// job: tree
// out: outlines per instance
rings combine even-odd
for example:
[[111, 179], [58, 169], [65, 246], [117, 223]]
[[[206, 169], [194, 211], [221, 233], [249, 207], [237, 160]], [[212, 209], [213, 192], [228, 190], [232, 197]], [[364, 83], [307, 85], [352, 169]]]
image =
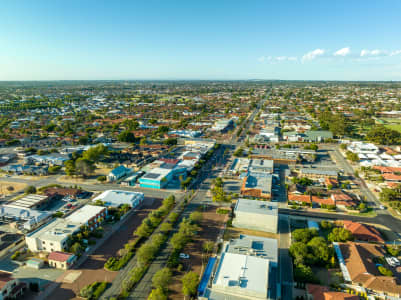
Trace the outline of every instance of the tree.
[[331, 250], [328, 245], [326, 241], [323, 237], [315, 237], [309, 241], [307, 245], [311, 251], [311, 252], [316, 259], [323, 263], [328, 262], [332, 254]]
[[172, 230], [172, 228], [173, 228], [171, 223], [167, 222], [163, 222], [165, 223], [161, 224], [160, 229], [160, 231], [164, 232], [168, 232]]
[[92, 162], [96, 162], [104, 158], [105, 154], [106, 156], [108, 152], [107, 146], [106, 148], [103, 144], [98, 144], [97, 146], [91, 147], [87, 150], [83, 152], [82, 156], [83, 158]]
[[83, 250], [81, 244], [77, 242], [76, 242], [71, 246], [70, 251], [76, 255], [79, 255], [82, 251]]
[[205, 253], [208, 254], [212, 252], [214, 248], [214, 243], [211, 241], [207, 241], [203, 243], [202, 248]]
[[305, 244], [311, 240], [313, 236], [314, 237], [318, 235], [317, 230], [313, 229], [297, 229], [292, 232], [292, 236], [295, 241], [305, 243]]
[[153, 228], [151, 225], [149, 220], [147, 219], [146, 218], [136, 230], [134, 233], [136, 235], [142, 238], [145, 237], [149, 237], [153, 230]]
[[167, 300], [167, 296], [165, 294], [162, 289], [158, 288], [152, 290], [147, 299], [148, 300]]
[[155, 273], [152, 279], [152, 283], [153, 287], [158, 288], [159, 288], [163, 291], [167, 291], [169, 283], [171, 282], [172, 274], [171, 270], [168, 268], [163, 268]]
[[117, 139], [121, 142], [127, 142], [131, 143], [136, 142], [136, 138], [134, 133], [130, 131], [126, 130], [122, 132], [117, 136]]
[[25, 193], [28, 194], [32, 194], [36, 193], [37, 189], [36, 191], [36, 187], [32, 186], [28, 186], [25, 190]]
[[203, 217], [201, 212], [197, 211], [193, 212], [189, 215], [189, 220], [194, 223], [199, 223], [202, 219]]
[[335, 227], [328, 236], [328, 240], [331, 242], [344, 242], [348, 241], [353, 240], [353, 236], [351, 232], [348, 230], [344, 228], [343, 228]]
[[305, 260], [308, 254], [308, 248], [306, 244], [302, 242], [296, 242], [291, 244], [289, 251], [294, 260], [295, 265], [296, 265], [304, 263]]
[[182, 291], [185, 296], [191, 296], [196, 294], [198, 283], [199, 285], [199, 275], [192, 271], [185, 274], [182, 279]]
[[351, 161], [353, 162], [357, 162], [359, 161], [359, 157], [358, 154], [354, 153], [350, 151], [347, 151], [346, 154], [346, 158]]
[[75, 165], [75, 161], [71, 159], [72, 160], [67, 160], [65, 163], [65, 171], [68, 176], [70, 176], [75, 175], [76, 171]]
[[368, 141], [376, 143], [383, 145], [397, 145], [401, 144], [401, 133], [397, 131], [387, 128], [384, 126], [375, 126], [367, 133], [366, 138]]
[[84, 177], [86, 177], [93, 173], [93, 172], [95, 169], [95, 167], [93, 163], [87, 159], [82, 158], [78, 158], [75, 164], [77, 173], [83, 176]]

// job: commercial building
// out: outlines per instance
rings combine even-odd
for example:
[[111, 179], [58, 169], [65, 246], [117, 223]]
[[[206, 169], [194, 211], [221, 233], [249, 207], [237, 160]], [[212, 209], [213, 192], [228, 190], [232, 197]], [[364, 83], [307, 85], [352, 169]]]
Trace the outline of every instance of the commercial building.
[[347, 150], [357, 154], [378, 154], [379, 152], [379, 148], [375, 145], [370, 143], [366, 143], [358, 141], [350, 143], [347, 147]]
[[9, 207], [10, 206], [22, 208], [29, 209], [42, 209], [49, 204], [48, 203], [49, 197], [46, 195], [30, 194], [18, 200], [9, 203]]
[[82, 223], [72, 223], [65, 219], [57, 218], [49, 223], [26, 235], [25, 240], [28, 247], [32, 252], [38, 252], [42, 251], [46, 252], [63, 251], [67, 248], [67, 240], [72, 234], [77, 233], [80, 229]]
[[16, 207], [8, 205], [0, 205], [0, 219], [4, 222], [22, 222], [24, 229], [30, 230], [36, 227], [45, 222], [50, 218], [52, 214], [50, 212], [42, 211], [35, 210], [27, 208]]
[[233, 221], [233, 225], [234, 227], [277, 233], [278, 215], [278, 208], [276, 203], [269, 202], [265, 201], [251, 200], [245, 199], [238, 199], [235, 207], [234, 212], [235, 217]]
[[244, 177], [240, 192], [242, 196], [254, 197], [259, 198], [266, 199], [270, 199], [271, 197], [272, 184], [273, 178], [272, 174], [261, 172], [249, 172], [247, 176]]
[[139, 192], [135, 192], [118, 190], [107, 190], [102, 193], [93, 199], [92, 202], [95, 202], [99, 200], [103, 202], [105, 206], [109, 207], [118, 207], [122, 205], [128, 205], [133, 208], [134, 208], [141, 204], [144, 200], [144, 194]]
[[[276, 299], [277, 283], [278, 278], [277, 274], [278, 248], [276, 239], [263, 238], [254, 236], [241, 235], [238, 239], [231, 240], [223, 245], [221, 256], [218, 259], [216, 266], [212, 266], [213, 272], [205, 272], [200, 285], [199, 294], [199, 299], [222, 300], [231, 298], [236, 300], [255, 299]], [[209, 280], [209, 288], [206, 288], [208, 282]]]
[[312, 168], [302, 168], [300, 171], [300, 176], [305, 177], [312, 179], [325, 178], [332, 178], [337, 179], [338, 177], [338, 171], [330, 169]]
[[158, 167], [151, 170], [144, 175], [139, 179], [140, 187], [159, 189], [166, 187], [169, 182], [173, 177], [173, 173], [172, 169], [162, 168]]
[[231, 119], [219, 119], [221, 120], [217, 120], [211, 128], [212, 131], [217, 131], [222, 132], [226, 131], [229, 127], [233, 126], [233, 120]]
[[84, 206], [67, 217], [66, 216], [66, 220], [72, 223], [80, 223], [83, 225], [87, 226], [92, 230], [98, 227], [101, 222], [107, 217], [107, 208], [102, 206], [86, 205]]

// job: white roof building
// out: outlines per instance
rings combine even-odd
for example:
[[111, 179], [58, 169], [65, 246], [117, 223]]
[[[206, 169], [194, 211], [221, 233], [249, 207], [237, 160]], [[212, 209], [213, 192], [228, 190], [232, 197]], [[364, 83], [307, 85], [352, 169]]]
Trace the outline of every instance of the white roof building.
[[107, 208], [100, 206], [90, 205], [86, 205], [81, 208], [65, 218], [66, 220], [72, 223], [79, 223], [88, 225], [89, 222], [98, 218], [103, 217], [103, 219], [106, 215]]
[[121, 205], [127, 204], [133, 208], [137, 206], [144, 201], [144, 194], [139, 192], [135, 192], [119, 190], [107, 190], [102, 193], [93, 199], [92, 202], [94, 202], [98, 200], [105, 202], [105, 206], [117, 207]]
[[359, 154], [359, 153], [368, 154], [375, 154], [379, 153], [379, 149], [376, 145], [369, 143], [365, 143], [358, 141], [357, 141], [349, 144], [347, 148], [351, 152]]
[[[239, 297], [243, 296], [249, 299], [267, 299], [269, 278], [269, 260], [257, 257], [233, 253], [223, 253], [212, 285], [212, 291], [218, 292]], [[213, 299], [213, 293], [209, 299]]]

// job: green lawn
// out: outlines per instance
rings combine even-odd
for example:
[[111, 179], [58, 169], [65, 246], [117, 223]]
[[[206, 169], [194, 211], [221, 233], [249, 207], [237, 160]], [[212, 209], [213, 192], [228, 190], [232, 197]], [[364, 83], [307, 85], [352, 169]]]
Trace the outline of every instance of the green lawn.
[[399, 132], [401, 133], [401, 124], [386, 124], [385, 127]]

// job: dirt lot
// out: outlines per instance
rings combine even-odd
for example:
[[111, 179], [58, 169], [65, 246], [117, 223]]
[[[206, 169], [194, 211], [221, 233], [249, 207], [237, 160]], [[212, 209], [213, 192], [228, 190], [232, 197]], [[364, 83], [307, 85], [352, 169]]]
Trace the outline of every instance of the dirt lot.
[[241, 234], [244, 235], [258, 236], [261, 237], [277, 239], [278, 235], [274, 233], [265, 232], [261, 231], [251, 230], [239, 228], [238, 228], [231, 227], [227, 228], [225, 233], [224, 236], [224, 240], [234, 239], [238, 238]]
[[[116, 234], [114, 234], [82, 264], [78, 270], [70, 270], [64, 273], [58, 280], [63, 283], [50, 295], [49, 299], [55, 299], [59, 300], [68, 299], [82, 299], [77, 297], [81, 288], [96, 281], [106, 281], [111, 282], [117, 274], [117, 272], [106, 271], [103, 267], [109, 257], [117, 255], [118, 250], [122, 248], [125, 243], [134, 239], [132, 234], [135, 229], [142, 221], [146, 217], [150, 211], [155, 209], [161, 205], [161, 199], [156, 199], [150, 207], [145, 207], [136, 214], [132, 216], [121, 227]], [[66, 281], [70, 281], [72, 283], [67, 283]]]
[[189, 271], [193, 271], [201, 275], [202, 269], [202, 246], [205, 241], [211, 241], [215, 242], [217, 237], [224, 225], [227, 215], [220, 215], [215, 213], [215, 208], [210, 207], [208, 211], [203, 212], [203, 219], [201, 223], [201, 229], [195, 241], [187, 245], [183, 251], [185, 253], [190, 254], [190, 259], [183, 261], [183, 269], [181, 272], [175, 271], [173, 277], [173, 281], [169, 287], [169, 299], [178, 299], [182, 300], [184, 298], [181, 292], [182, 287], [181, 283], [181, 279], [184, 274]]
[[8, 195], [24, 190], [27, 186], [28, 185], [24, 183], [10, 182], [1, 182], [0, 185], [0, 194], [7, 196]]

